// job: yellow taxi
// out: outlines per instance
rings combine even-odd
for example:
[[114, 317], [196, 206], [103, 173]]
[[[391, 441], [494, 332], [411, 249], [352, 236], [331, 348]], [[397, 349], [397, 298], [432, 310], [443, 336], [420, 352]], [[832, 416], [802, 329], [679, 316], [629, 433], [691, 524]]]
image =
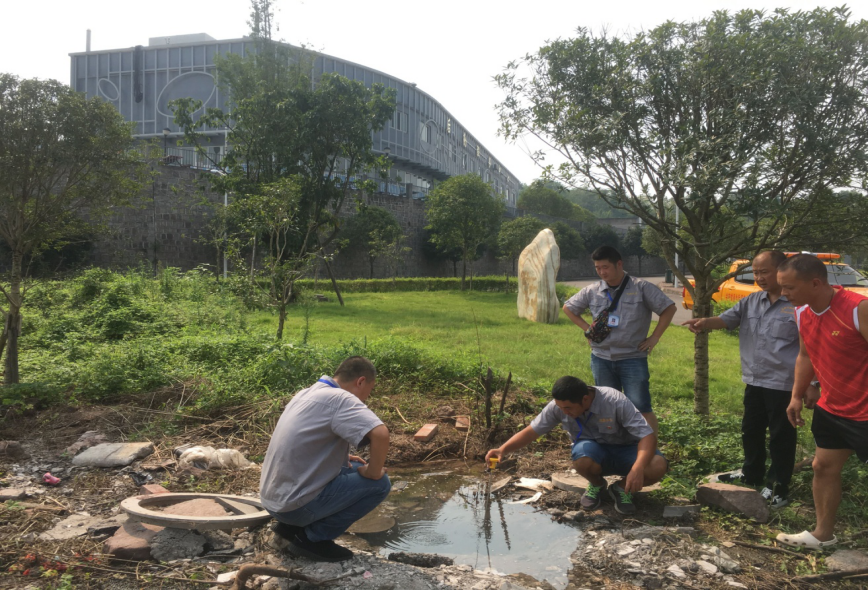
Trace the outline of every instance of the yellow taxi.
[[[831, 285], [839, 285], [868, 297], [868, 280], [856, 270], [840, 261], [840, 254], [832, 253], [810, 253], [822, 260], [828, 267], [828, 280]], [[746, 265], [740, 272], [723, 283], [712, 297], [714, 301], [737, 301], [746, 296], [761, 289], [756, 285], [751, 267]], [[682, 292], [683, 302], [684, 309], [693, 310], [693, 298], [685, 287]], [[739, 266], [751, 262], [748, 260], [737, 260], [730, 266], [730, 272], [734, 272]], [[796, 252], [786, 252], [788, 257], [799, 253]]]

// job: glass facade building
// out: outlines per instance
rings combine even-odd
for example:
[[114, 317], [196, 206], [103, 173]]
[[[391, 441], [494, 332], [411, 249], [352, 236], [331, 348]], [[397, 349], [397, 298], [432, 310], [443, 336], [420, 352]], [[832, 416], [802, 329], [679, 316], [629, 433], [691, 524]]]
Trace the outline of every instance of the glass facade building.
[[[176, 98], [191, 97], [202, 101], [204, 107], [224, 107], [225, 97], [216, 83], [215, 56], [233, 53], [243, 56], [254, 49], [253, 41], [248, 39], [216, 40], [205, 34], [150, 38], [149, 45], [122, 49], [71, 53], [71, 86], [89, 97], [97, 96], [113, 104], [126, 120], [134, 123], [136, 137], [170, 139], [174, 143], [182, 135], [167, 104]], [[382, 190], [396, 194], [424, 195], [433, 181], [467, 173], [479, 174], [513, 208], [520, 189], [519, 180], [433, 97], [408, 83], [389, 75], [349, 61], [314, 52], [314, 79], [324, 73], [334, 72], [369, 86], [378, 83], [396, 90], [397, 107], [392, 119], [381, 131], [372, 133], [373, 149], [380, 153], [388, 153], [393, 163], [390, 182], [381, 184]], [[222, 149], [224, 133], [222, 129], [208, 129], [214, 151]]]

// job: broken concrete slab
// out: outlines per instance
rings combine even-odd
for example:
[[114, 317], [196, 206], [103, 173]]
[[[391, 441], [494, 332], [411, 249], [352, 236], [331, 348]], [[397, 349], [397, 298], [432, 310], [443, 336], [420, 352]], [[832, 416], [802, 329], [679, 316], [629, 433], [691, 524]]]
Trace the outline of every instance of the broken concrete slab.
[[205, 537], [196, 531], [170, 528], [166, 528], [157, 533], [150, 541], [151, 557], [156, 560], [163, 562], [179, 559], [191, 559], [204, 554], [206, 541]]
[[230, 535], [223, 531], [219, 530], [212, 530], [208, 531], [203, 531], [202, 534], [205, 540], [207, 550], [218, 552], [233, 550], [235, 549], [235, 541]]
[[397, 522], [394, 517], [374, 513], [370, 513], [349, 527], [348, 532], [356, 534], [365, 534], [382, 533], [394, 527]]
[[120, 467], [129, 465], [135, 461], [148, 456], [154, 452], [154, 444], [149, 442], [141, 442], [137, 443], [105, 443], [89, 448], [73, 458], [72, 462], [74, 466], [85, 467]]
[[170, 493], [167, 489], [162, 486], [158, 484], [148, 484], [140, 486], [139, 491], [139, 495], [149, 495], [165, 493]]
[[97, 431], [87, 431], [80, 436], [76, 441], [66, 448], [66, 453], [71, 456], [75, 455], [80, 451], [104, 443], [108, 441], [107, 437], [103, 434]]
[[414, 440], [418, 442], [427, 442], [433, 439], [436, 435], [439, 429], [439, 425], [437, 424], [430, 423], [424, 425], [414, 436]]
[[696, 494], [696, 498], [701, 504], [715, 506], [734, 513], [741, 514], [762, 523], [767, 522], [769, 517], [769, 508], [765, 499], [755, 490], [729, 484], [717, 483], [701, 484]]
[[830, 571], [845, 571], [865, 569], [868, 568], [868, 554], [862, 551], [854, 550], [837, 550], [830, 556], [826, 558], [825, 564]]
[[70, 516], [58, 523], [51, 529], [40, 533], [39, 539], [49, 541], [59, 541], [71, 539], [88, 533], [88, 528], [98, 520], [87, 512], [82, 512]]
[[128, 515], [121, 513], [105, 519], [101, 519], [88, 526], [87, 533], [91, 535], [97, 536], [113, 534], [129, 520]]
[[20, 500], [25, 498], [27, 494], [25, 489], [21, 488], [2, 488], [0, 491], [0, 502], [5, 502], [11, 500]]
[[215, 498], [215, 501], [225, 509], [234, 514], [240, 515], [241, 514], [253, 514], [259, 512], [260, 508], [252, 505], [239, 502], [226, 498]]
[[109, 554], [118, 559], [137, 561], [143, 561], [151, 558], [150, 542], [157, 533], [163, 530], [162, 527], [129, 520], [118, 529], [113, 536], [106, 540], [103, 547], [104, 553]]
[[468, 431], [470, 427], [470, 416], [466, 415], [460, 415], [455, 417], [455, 428], [460, 431]]
[[663, 518], [679, 518], [692, 515], [699, 514], [701, 507], [700, 505], [689, 505], [685, 506], [668, 506], [664, 507], [663, 514]]
[[551, 482], [555, 488], [570, 492], [581, 494], [584, 492], [588, 484], [588, 480], [582, 476], [569, 472], [563, 472], [559, 473], [553, 473], [551, 477]]
[[29, 454], [24, 449], [19, 441], [0, 441], [0, 457], [4, 457], [12, 459], [25, 459], [29, 458]]

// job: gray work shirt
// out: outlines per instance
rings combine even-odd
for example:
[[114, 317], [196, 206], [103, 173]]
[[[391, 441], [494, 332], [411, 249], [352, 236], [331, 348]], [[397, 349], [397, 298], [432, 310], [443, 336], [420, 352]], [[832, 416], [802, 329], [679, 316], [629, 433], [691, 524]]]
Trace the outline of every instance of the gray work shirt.
[[719, 316], [729, 330], [739, 328], [739, 344], [743, 381], [749, 385], [778, 390], [790, 391], [793, 387], [795, 365], [799, 350], [799, 337], [794, 306], [782, 295], [774, 304], [769, 301], [768, 293], [761, 290], [739, 300], [736, 305]]
[[573, 443], [578, 439], [594, 440], [599, 443], [624, 445], [637, 443], [641, 439], [654, 432], [642, 415], [623, 393], [614, 388], [595, 386], [596, 395], [588, 411], [578, 419], [567, 416], [556, 404], [554, 399], [548, 403], [539, 415], [535, 417], [530, 426], [540, 436], [549, 432], [559, 425], [568, 432]]
[[323, 381], [297, 393], [286, 407], [279, 420], [271, 439], [262, 468], [260, 483], [260, 495], [263, 506], [273, 512], [286, 512], [300, 508], [315, 498], [329, 482], [339, 475], [342, 467], [347, 466], [350, 445], [357, 446], [370, 431], [383, 423], [358, 397], [338, 387], [331, 378], [324, 376]]
[[[626, 359], [647, 357], [647, 352], [638, 350], [639, 344], [647, 338], [652, 318], [652, 312], [659, 315], [675, 303], [657, 287], [647, 281], [629, 276], [627, 284], [616, 309], [609, 315], [619, 316], [619, 323], [601, 343], [590, 343], [593, 354], [599, 358], [613, 361]], [[606, 282], [601, 280], [584, 288], [565, 303], [565, 307], [577, 316], [589, 309], [594, 318], [611, 304], [609, 296], [614, 298], [618, 287], [609, 287]]]

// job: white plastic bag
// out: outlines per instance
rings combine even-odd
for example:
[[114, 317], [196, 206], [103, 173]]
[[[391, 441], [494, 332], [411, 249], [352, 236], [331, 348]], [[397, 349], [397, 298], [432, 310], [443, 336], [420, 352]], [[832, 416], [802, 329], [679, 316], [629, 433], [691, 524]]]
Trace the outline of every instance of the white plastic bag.
[[215, 449], [209, 446], [196, 446], [188, 449], [183, 452], [179, 458], [178, 462], [180, 467], [193, 467], [201, 469], [227, 469], [232, 470], [250, 468], [253, 464], [244, 457], [239, 451], [232, 449]]

